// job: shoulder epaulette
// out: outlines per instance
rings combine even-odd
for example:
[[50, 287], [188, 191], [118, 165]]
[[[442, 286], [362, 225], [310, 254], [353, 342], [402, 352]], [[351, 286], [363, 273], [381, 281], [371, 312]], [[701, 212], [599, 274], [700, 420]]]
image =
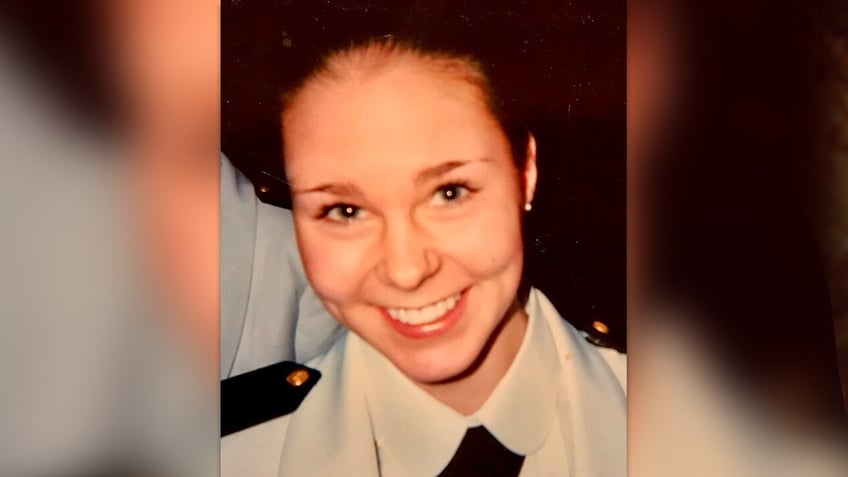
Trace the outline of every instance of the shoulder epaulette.
[[585, 324], [581, 327], [581, 331], [586, 340], [596, 346], [615, 349], [620, 352], [626, 353], [626, 334], [613, 330], [604, 322], [596, 320]]
[[286, 361], [225, 379], [221, 381], [221, 433], [222, 437], [282, 416], [294, 412], [320, 378], [320, 372], [294, 362]]

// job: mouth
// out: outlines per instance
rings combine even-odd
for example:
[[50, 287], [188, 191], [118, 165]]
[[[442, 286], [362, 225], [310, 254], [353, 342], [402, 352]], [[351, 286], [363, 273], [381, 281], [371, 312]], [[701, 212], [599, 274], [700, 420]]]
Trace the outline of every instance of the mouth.
[[391, 318], [406, 324], [415, 325], [419, 325], [431, 322], [441, 317], [454, 308], [461, 298], [461, 292], [435, 303], [421, 308], [387, 308], [386, 310]]
[[417, 339], [431, 337], [445, 333], [461, 316], [465, 306], [469, 288], [461, 292], [420, 308], [381, 308], [382, 314], [399, 333], [405, 336]]

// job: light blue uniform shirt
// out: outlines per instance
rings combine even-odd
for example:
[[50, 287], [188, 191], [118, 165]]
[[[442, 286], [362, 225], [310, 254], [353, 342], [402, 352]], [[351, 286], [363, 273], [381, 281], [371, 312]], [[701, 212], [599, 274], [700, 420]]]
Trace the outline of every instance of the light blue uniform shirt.
[[252, 185], [222, 154], [221, 159], [221, 332], [220, 375], [222, 379], [286, 360], [307, 361], [329, 348], [341, 328], [325, 309], [307, 283], [297, 248], [291, 211], [261, 202], [256, 196]]

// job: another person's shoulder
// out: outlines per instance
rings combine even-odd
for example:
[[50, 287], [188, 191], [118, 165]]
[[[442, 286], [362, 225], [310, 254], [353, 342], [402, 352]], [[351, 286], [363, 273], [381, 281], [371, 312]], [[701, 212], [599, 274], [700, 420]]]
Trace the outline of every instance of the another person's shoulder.
[[304, 364], [293, 361], [283, 361], [221, 380], [221, 437], [227, 437], [280, 418], [292, 415], [314, 390], [319, 381], [324, 381], [324, 387], [331, 386], [333, 379], [338, 373], [344, 353], [344, 336], [340, 335], [328, 350]]
[[291, 361], [285, 361], [221, 380], [221, 429], [222, 437], [294, 412], [310, 391], [321, 378], [321, 373], [316, 369]]
[[285, 361], [225, 379], [221, 383], [221, 440], [220, 459], [222, 476], [263, 475], [276, 475], [282, 447], [291, 415], [300, 405], [321, 378], [321, 372], [314, 368], [289, 361]]
[[307, 399], [325, 404], [337, 397], [340, 369], [346, 341], [340, 337], [329, 350], [303, 364], [286, 361], [245, 373], [223, 380], [221, 386], [221, 431], [220, 464], [220, 476], [278, 476], [282, 450], [290, 433], [290, 428], [298, 410], [303, 408]]

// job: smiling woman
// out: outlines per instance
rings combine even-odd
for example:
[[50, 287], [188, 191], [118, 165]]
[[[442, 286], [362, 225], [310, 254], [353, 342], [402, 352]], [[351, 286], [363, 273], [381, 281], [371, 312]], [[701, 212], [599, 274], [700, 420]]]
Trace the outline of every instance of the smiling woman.
[[328, 52], [284, 92], [280, 117], [282, 149], [298, 247], [308, 281], [330, 314], [348, 329], [324, 355], [309, 363], [321, 376], [295, 413], [232, 434], [222, 442], [222, 475], [523, 475], [625, 475], [626, 400], [624, 354], [593, 346], [558, 311], [541, 291], [531, 286], [525, 272], [524, 225], [537, 191], [537, 140], [533, 130], [511, 106], [490, 63], [421, 38], [393, 35], [370, 35]]
[[532, 201], [536, 180], [535, 146], [531, 135], [525, 138], [524, 170], [516, 168], [508, 139], [487, 104], [485, 80], [474, 62], [445, 54], [425, 53], [393, 40], [383, 40], [335, 53], [291, 98], [285, 110], [283, 124], [287, 175], [292, 185], [295, 225], [307, 277], [327, 308], [336, 318], [380, 352], [414, 382], [461, 412], [471, 413], [483, 403], [517, 353], [528, 319], [516, 299], [522, 268], [521, 216], [524, 204]]

